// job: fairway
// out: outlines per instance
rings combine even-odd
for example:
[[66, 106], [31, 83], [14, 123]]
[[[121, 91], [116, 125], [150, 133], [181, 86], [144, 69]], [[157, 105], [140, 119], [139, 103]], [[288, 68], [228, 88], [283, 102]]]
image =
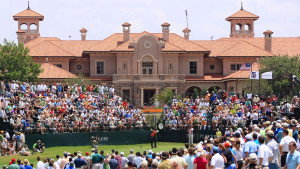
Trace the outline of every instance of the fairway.
[[[40, 155], [41, 159], [48, 158], [52, 158], [56, 160], [55, 156], [58, 155], [63, 156], [63, 152], [68, 152], [72, 154], [75, 152], [81, 151], [83, 155], [88, 151], [91, 155], [92, 146], [68, 146], [66, 147], [56, 147], [46, 148], [46, 151], [43, 153], [36, 153], [35, 155], [27, 156], [18, 156], [20, 155], [16, 154], [13, 156], [5, 156], [7, 157], [1, 156], [0, 159], [0, 167], [2, 168], [3, 164], [8, 166], [9, 161], [13, 158], [23, 160], [28, 158], [29, 162], [34, 164], [34, 168], [36, 168], [37, 160], [36, 162], [36, 157]], [[165, 151], [169, 151], [174, 147], [179, 148], [184, 147], [184, 143], [176, 143], [164, 142], [160, 142], [156, 144], [158, 148], [155, 148], [151, 149], [151, 147], [150, 143], [145, 144], [127, 145], [100, 145], [98, 148], [99, 151], [104, 149], [104, 154], [109, 153], [112, 149], [116, 150], [120, 152], [124, 152], [126, 157], [129, 153], [130, 149], [133, 149], [135, 154], [139, 150], [142, 154], [145, 149], [148, 153], [149, 148], [150, 149], [156, 153], [158, 152]]]

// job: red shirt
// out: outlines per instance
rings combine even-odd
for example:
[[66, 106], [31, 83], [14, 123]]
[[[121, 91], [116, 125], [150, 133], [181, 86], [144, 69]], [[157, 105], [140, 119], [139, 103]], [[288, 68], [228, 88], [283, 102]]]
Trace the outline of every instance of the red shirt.
[[194, 164], [197, 164], [197, 169], [206, 169], [206, 164], [208, 163], [206, 159], [202, 157], [198, 157], [194, 159]]
[[127, 107], [127, 102], [125, 101], [124, 100], [123, 105], [124, 108]]

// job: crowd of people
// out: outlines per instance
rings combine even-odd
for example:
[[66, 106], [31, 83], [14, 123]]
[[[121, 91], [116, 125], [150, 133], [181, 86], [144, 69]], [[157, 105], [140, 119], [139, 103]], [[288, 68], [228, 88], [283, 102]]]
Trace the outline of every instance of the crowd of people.
[[0, 120], [9, 124], [13, 127], [14, 136], [11, 131], [3, 131], [0, 135], [0, 149], [2, 153], [12, 155], [22, 150], [25, 146], [25, 134], [40, 133], [40, 134], [51, 133], [57, 134], [64, 133], [91, 132], [95, 132], [101, 130], [107, 131], [122, 130], [143, 129], [149, 127], [140, 108], [136, 108], [125, 99], [116, 94], [114, 86], [109, 87], [105, 84], [98, 85], [86, 84], [79, 85], [77, 84], [72, 85], [59, 83], [50, 84], [45, 82], [39, 83], [30, 83], [14, 81], [8, 82], [1, 81], [0, 102]]
[[[174, 95], [172, 102], [172, 106], [164, 106], [164, 113], [163, 122], [166, 130], [186, 130], [191, 126], [196, 130], [215, 129], [219, 128], [224, 131], [226, 127], [237, 126], [242, 127], [257, 124], [261, 124], [267, 121], [275, 121], [284, 116], [293, 116], [298, 109], [299, 112], [300, 101], [300, 97], [296, 96], [293, 98], [291, 102], [287, 102], [279, 103], [278, 98], [274, 95], [266, 97], [257, 95], [253, 96], [251, 93], [247, 93], [245, 97], [238, 98], [233, 92], [228, 94], [224, 91], [220, 90], [217, 92], [207, 92], [202, 98], [198, 96], [196, 98], [190, 97], [186, 97], [178, 101]], [[209, 115], [211, 115], [210, 120], [209, 119]]]
[[[207, 138], [197, 144], [192, 144], [186, 143], [184, 147], [180, 148], [173, 148], [169, 151], [153, 152], [151, 149], [143, 152], [135, 152], [131, 149], [127, 156], [122, 152], [112, 150], [108, 154], [102, 150], [98, 152], [98, 149], [92, 149], [91, 156], [89, 152], [83, 153], [79, 151], [72, 153], [64, 152], [62, 157], [56, 154], [56, 158], [47, 158], [41, 159], [38, 155], [37, 160], [36, 169], [126, 169], [243, 169], [277, 169], [282, 167], [285, 169], [300, 169], [300, 148], [298, 132], [300, 125], [298, 121], [294, 119], [290, 121], [275, 122], [271, 124], [269, 121], [265, 122], [261, 128], [255, 124], [243, 129], [239, 128], [231, 133], [223, 133], [218, 130], [219, 137], [215, 138]], [[36, 164], [30, 164], [27, 159], [22, 160], [13, 158], [7, 166], [3, 166], [3, 169], [33, 169]]]

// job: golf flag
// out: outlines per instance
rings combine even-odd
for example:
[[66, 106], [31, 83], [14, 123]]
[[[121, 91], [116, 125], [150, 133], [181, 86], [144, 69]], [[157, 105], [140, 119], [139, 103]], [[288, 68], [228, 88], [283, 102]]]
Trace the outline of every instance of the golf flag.
[[239, 70], [250, 71], [251, 69], [251, 63], [246, 63], [242, 65]]
[[254, 79], [258, 80], [259, 78], [259, 71], [253, 71], [251, 72], [250, 73], [250, 79]]
[[266, 72], [262, 74], [261, 75], [261, 79], [272, 79], [272, 71], [268, 72]]

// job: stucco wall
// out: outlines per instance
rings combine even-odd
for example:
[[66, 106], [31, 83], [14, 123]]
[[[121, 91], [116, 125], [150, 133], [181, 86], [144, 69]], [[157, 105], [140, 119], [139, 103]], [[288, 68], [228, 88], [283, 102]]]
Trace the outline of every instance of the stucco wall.
[[[90, 76], [112, 76], [112, 75], [117, 73], [117, 59], [116, 55], [107, 55], [95, 54], [91, 54], [90, 57]], [[96, 62], [98, 61], [104, 61], [104, 74], [97, 74], [96, 71]]]
[[[76, 60], [72, 62], [70, 62], [70, 72], [77, 74], [81, 73], [86, 74], [88, 74], [90, 69], [89, 64], [89, 60]], [[77, 65], [80, 64], [82, 65], [82, 69], [81, 70], [77, 70]]]
[[[204, 61], [204, 74], [222, 74], [223, 72], [223, 65], [221, 61], [220, 60], [212, 59], [214, 60], [210, 59], [204, 59], [205, 63]], [[213, 69], [214, 70], [210, 69], [210, 65], [214, 65], [215, 68]]]
[[[187, 76], [203, 76], [204, 74], [204, 70], [203, 66], [204, 62], [204, 55], [202, 54], [198, 54], [200, 55], [180, 55], [179, 58], [178, 66], [179, 68], [179, 74], [185, 74]], [[197, 61], [197, 74], [190, 74], [190, 64], [189, 66], [190, 61]]]

